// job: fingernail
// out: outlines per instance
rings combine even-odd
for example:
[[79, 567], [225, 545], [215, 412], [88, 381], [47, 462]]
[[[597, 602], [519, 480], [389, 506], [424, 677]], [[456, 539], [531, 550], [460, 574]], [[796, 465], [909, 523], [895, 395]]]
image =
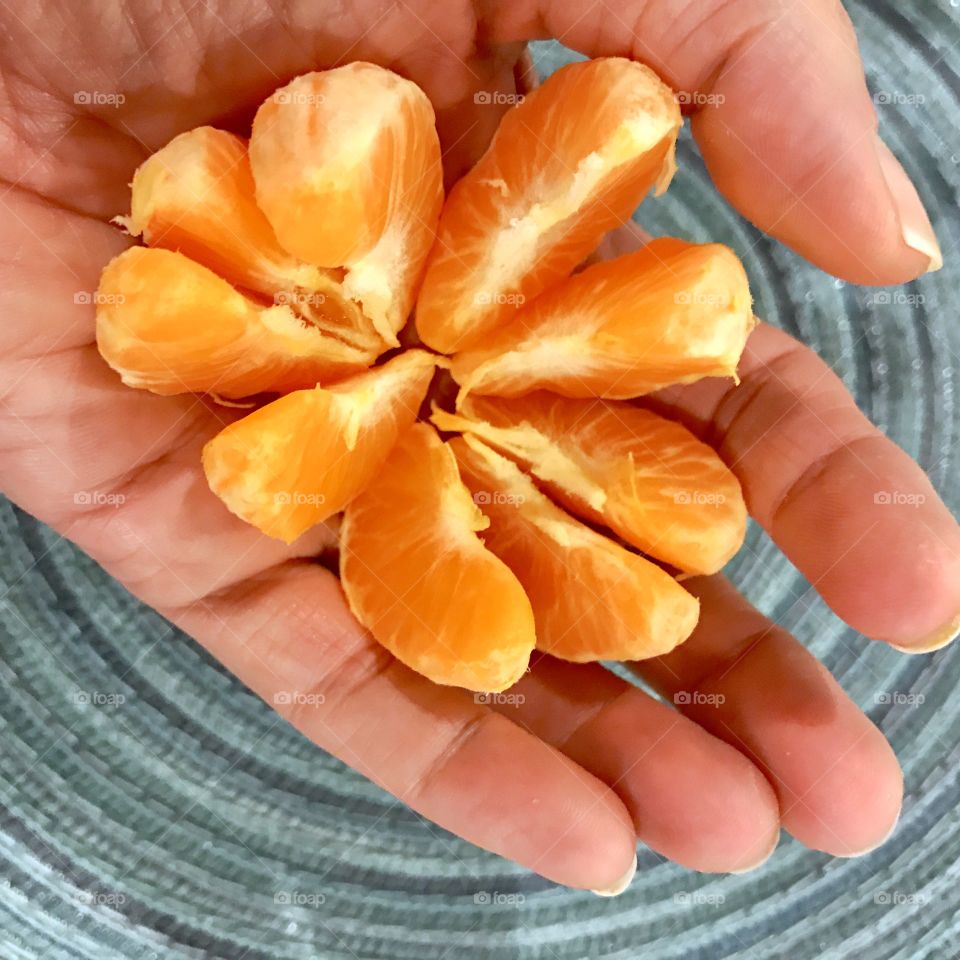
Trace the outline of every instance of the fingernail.
[[901, 808], [888, 831], [880, 840], [861, 850], [849, 853], [837, 854], [835, 856], [841, 859], [857, 858], [871, 853], [885, 844], [893, 835], [898, 825], [902, 810]]
[[885, 143], [877, 136], [876, 146], [880, 167], [897, 211], [903, 241], [907, 246], [928, 258], [929, 264], [926, 272], [935, 272], [943, 266], [942, 253], [928, 216], [919, 195], [901, 164]]
[[947, 646], [960, 636], [960, 614], [942, 628], [918, 643], [910, 646], [902, 646], [890, 643], [894, 649], [907, 654], [923, 654], [935, 651]]
[[748, 866], [733, 870], [727, 871], [731, 874], [737, 875], [747, 873], [757, 869], [767, 862], [771, 858], [779, 843], [780, 835], [780, 831], [777, 830], [772, 843], [768, 850], [755, 862]]
[[625, 891], [630, 884], [635, 875], [637, 868], [637, 860], [635, 856], [632, 864], [624, 875], [611, 887], [604, 889], [598, 889], [590, 891], [602, 897], [614, 897], [619, 895]]

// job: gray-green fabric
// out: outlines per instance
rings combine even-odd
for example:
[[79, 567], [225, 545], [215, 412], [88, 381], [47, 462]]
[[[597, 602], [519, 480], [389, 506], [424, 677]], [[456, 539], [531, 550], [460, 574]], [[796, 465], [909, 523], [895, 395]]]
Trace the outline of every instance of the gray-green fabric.
[[[788, 838], [759, 872], [729, 877], [692, 874], [641, 848], [637, 879], [614, 901], [560, 888], [448, 835], [307, 743], [187, 638], [136, 602], [81, 553], [8, 504], [0, 504], [0, 693], [0, 959], [7, 960], [218, 958], [225, 960], [434, 960], [460, 958], [528, 960], [750, 958], [912, 960], [960, 957], [960, 838], [958, 646], [933, 656], [908, 658], [863, 640], [841, 624], [756, 527], [730, 571], [753, 601], [811, 646], [891, 740], [906, 771], [906, 802], [897, 832], [883, 848], [860, 860], [839, 860], [806, 850]], [[646, 203], [643, 221], [653, 232], [728, 242], [746, 259], [759, 314], [805, 340], [842, 376], [867, 414], [926, 468], [954, 511], [960, 508], [958, 372], [960, 125], [957, 72], [960, 55], [957, 0], [903, 6], [886, 1], [852, 4], [885, 137], [917, 182], [948, 257], [945, 270], [899, 290], [860, 290], [827, 277], [743, 223], [713, 191], [685, 132], [678, 175], [666, 197]], [[557, 46], [539, 45], [539, 64], [545, 71], [569, 56]]]

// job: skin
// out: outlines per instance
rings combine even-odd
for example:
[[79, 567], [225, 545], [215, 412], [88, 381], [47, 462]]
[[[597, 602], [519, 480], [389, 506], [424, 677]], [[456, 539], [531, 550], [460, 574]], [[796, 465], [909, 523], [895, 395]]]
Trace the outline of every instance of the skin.
[[[724, 95], [691, 113], [691, 122], [717, 186], [746, 217], [823, 268], [852, 282], [900, 283], [926, 272], [932, 258], [904, 242], [930, 226], [908, 178], [875, 139], [876, 121], [851, 27], [838, 3], [630, 0], [590, 7], [556, 2], [347, 4], [212, 3], [184, 5], [159, 1], [125, 6], [27, 2], [0, 12], [0, 177], [0, 284], [4, 321], [0, 329], [0, 449], [5, 493], [84, 549], [136, 595], [185, 629], [271, 705], [280, 691], [322, 692], [322, 705], [277, 705], [282, 715], [310, 738], [438, 824], [564, 885], [608, 889], [631, 867], [637, 839], [693, 870], [730, 871], [754, 867], [771, 852], [782, 827], [812, 848], [848, 857], [881, 843], [898, 817], [903, 784], [895, 756], [880, 733], [800, 644], [745, 603], [721, 577], [690, 581], [704, 605], [696, 634], [675, 653], [636, 669], [668, 699], [680, 690], [725, 694], [724, 707], [669, 707], [594, 665], [576, 666], [540, 657], [515, 690], [525, 703], [492, 708], [459, 690], [436, 687], [390, 658], [350, 617], [336, 578], [312, 558], [334, 544], [334, 531], [320, 528], [287, 549], [229, 516], [206, 487], [198, 465], [201, 445], [237, 413], [189, 396], [162, 399], [125, 388], [95, 353], [93, 308], [74, 294], [95, 289], [102, 265], [130, 242], [107, 220], [127, 209], [130, 176], [137, 164], [181, 130], [206, 122], [243, 130], [260, 100], [295, 74], [355, 59], [373, 60], [419, 82], [436, 104], [450, 181], [477, 157], [499, 120], [499, 107], [473, 104], [476, 91], [514, 92], [524, 41], [552, 35], [589, 55], [629, 55], [651, 64], [677, 89]], [[738, 391], [717, 380], [666, 392], [653, 401], [707, 437], [738, 472], [753, 514], [841, 618], [864, 635], [917, 650], [960, 612], [960, 532], [920, 469], [862, 418], [842, 384], [814, 354], [783, 334], [762, 325], [748, 343]], [[878, 476], [884, 488], [927, 496], [922, 508], [874, 505]], [[125, 93], [122, 106], [76, 104], [73, 95], [80, 90]], [[120, 506], [77, 502], [77, 490], [123, 496]]]

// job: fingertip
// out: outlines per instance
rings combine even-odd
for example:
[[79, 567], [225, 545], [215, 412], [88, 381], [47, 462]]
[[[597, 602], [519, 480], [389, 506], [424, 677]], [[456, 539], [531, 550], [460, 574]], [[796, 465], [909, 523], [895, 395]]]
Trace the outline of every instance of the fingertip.
[[767, 850], [754, 861], [742, 867], [728, 871], [732, 874], [739, 875], [756, 871], [764, 865], [773, 855], [779, 845], [780, 835], [780, 829], [778, 827]]
[[902, 165], [879, 135], [874, 141], [881, 172], [897, 215], [901, 240], [906, 249], [904, 266], [913, 265], [909, 279], [941, 269], [943, 265], [942, 252], [928, 215], [919, 194]]
[[882, 436], [874, 435], [835, 452], [818, 472], [779, 507], [771, 525], [774, 538], [832, 608], [849, 625], [866, 636], [919, 653], [945, 646], [956, 633], [960, 596], [960, 528], [920, 468]]
[[812, 755], [794, 757], [792, 792], [784, 792], [781, 801], [784, 828], [806, 846], [840, 857], [861, 856], [877, 848], [889, 838], [899, 818], [903, 799], [903, 775], [894, 751], [878, 728], [850, 704], [845, 704], [836, 720], [824, 734], [819, 761]]
[[903, 653], [914, 655], [919, 655], [937, 651], [949, 645], [960, 636], [960, 613], [948, 623], [948, 624], [914, 644], [904, 645], [890, 643], [891, 647]]
[[615, 882], [608, 887], [590, 890], [596, 895], [602, 897], [616, 897], [623, 893], [628, 887], [632, 881], [636, 873], [638, 864], [636, 855], [635, 853], [632, 859], [626, 870], [618, 878]]

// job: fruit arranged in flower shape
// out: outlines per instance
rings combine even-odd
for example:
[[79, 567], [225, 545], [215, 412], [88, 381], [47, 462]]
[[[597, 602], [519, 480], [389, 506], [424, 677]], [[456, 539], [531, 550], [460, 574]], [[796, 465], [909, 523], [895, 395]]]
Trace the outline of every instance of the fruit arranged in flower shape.
[[515, 573], [530, 600], [536, 624], [537, 648], [560, 658], [579, 662], [599, 660], [635, 660], [664, 655], [690, 636], [698, 620], [699, 602], [664, 570], [580, 522], [554, 504], [514, 462], [468, 434], [450, 441], [459, 464], [461, 476], [491, 523], [483, 533], [484, 544]]
[[376, 479], [347, 506], [341, 528], [341, 580], [353, 614], [401, 661], [435, 682], [495, 693], [509, 687], [525, 672], [536, 639], [531, 603], [514, 573], [484, 545], [478, 534], [489, 525], [460, 478], [455, 457], [430, 426], [422, 423], [410, 427], [395, 444]]
[[[687, 574], [717, 571], [743, 541], [746, 513], [737, 480], [716, 455], [681, 426], [621, 401], [667, 385], [709, 376], [732, 376], [753, 320], [744, 269], [727, 248], [663, 238], [638, 253], [572, 273], [607, 230], [625, 221], [648, 190], [670, 180], [680, 116], [673, 95], [648, 69], [621, 58], [609, 58], [564, 67], [505, 117], [487, 153], [453, 190], [443, 210], [439, 146], [429, 101], [413, 84], [368, 63], [298, 77], [269, 98], [256, 113], [250, 141], [207, 126], [182, 134], [143, 163], [134, 178], [131, 213], [120, 221], [147, 244], [122, 253], [104, 269], [96, 302], [99, 350], [127, 384], [164, 394], [189, 391], [248, 401], [255, 409], [208, 441], [202, 459], [209, 485], [231, 511], [270, 536], [289, 542], [341, 510], [341, 581], [356, 618], [403, 662], [439, 683], [498, 692], [520, 679], [535, 647], [574, 661], [659, 656], [683, 641], [697, 621], [698, 603], [657, 560]], [[425, 344], [451, 357], [402, 348], [377, 366], [381, 354], [417, 339], [405, 325], [416, 299], [416, 329]], [[439, 409], [435, 368], [450, 370], [457, 411]], [[445, 443], [430, 424], [416, 422], [427, 398], [433, 399], [433, 423], [461, 435]]]
[[674, 94], [649, 68], [624, 58], [608, 58], [565, 65], [504, 115], [487, 152], [452, 189], [442, 213], [437, 237], [417, 303], [416, 322], [421, 341], [444, 354], [483, 346], [488, 335], [515, 313], [516, 305], [528, 302], [566, 275], [595, 248], [606, 232], [626, 221], [651, 187], [663, 191], [675, 172], [675, 142], [682, 120]]
[[312, 526], [341, 511], [376, 475], [400, 432], [414, 422], [433, 375], [438, 357], [421, 350], [411, 350], [372, 370], [330, 386], [291, 392], [228, 426], [204, 446], [203, 464], [209, 485], [230, 510], [265, 533], [290, 543]]
[[632, 546], [687, 573], [710, 574], [720, 569], [743, 543], [746, 521], [746, 510], [738, 480], [713, 450], [679, 424], [629, 404], [597, 400], [571, 400], [542, 391], [514, 400], [483, 397], [469, 397], [456, 415], [435, 409], [432, 420], [442, 430], [457, 430], [476, 437], [516, 460], [537, 479], [552, 497], [575, 515], [613, 530]]

